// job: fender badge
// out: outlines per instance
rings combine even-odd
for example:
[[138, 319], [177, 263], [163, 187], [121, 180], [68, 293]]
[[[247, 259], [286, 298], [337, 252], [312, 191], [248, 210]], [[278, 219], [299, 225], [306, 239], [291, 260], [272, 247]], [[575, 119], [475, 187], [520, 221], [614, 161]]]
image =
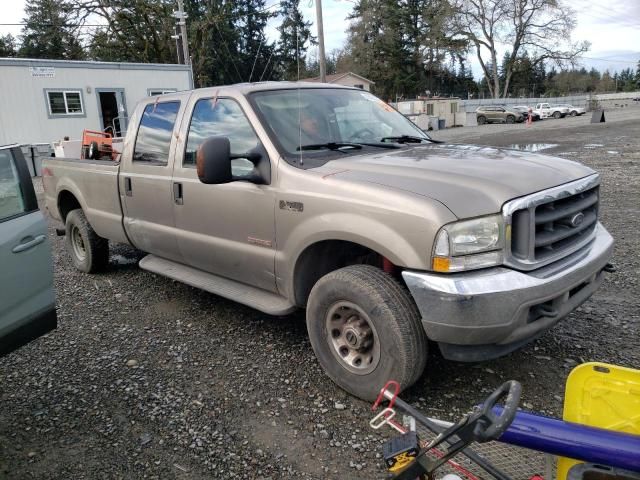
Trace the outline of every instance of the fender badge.
[[283, 210], [290, 211], [299, 212], [303, 212], [303, 203], [301, 202], [294, 202], [282, 200], [280, 200], [279, 203], [279, 208]]

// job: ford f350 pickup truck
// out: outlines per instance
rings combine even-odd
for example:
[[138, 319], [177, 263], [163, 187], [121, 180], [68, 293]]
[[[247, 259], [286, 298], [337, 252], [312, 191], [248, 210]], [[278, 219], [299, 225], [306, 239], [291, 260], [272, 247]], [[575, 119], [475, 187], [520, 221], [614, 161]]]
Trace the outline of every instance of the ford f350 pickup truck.
[[137, 106], [118, 161], [48, 158], [43, 165], [46, 202], [52, 216], [65, 223], [67, 248], [76, 267], [85, 272], [97, 272], [108, 264], [108, 242], [127, 243], [149, 254], [140, 261], [140, 267], [250, 306], [268, 314], [281, 315], [306, 307], [308, 333], [314, 351], [325, 372], [343, 389], [364, 399], [373, 399], [387, 380], [396, 379], [404, 389], [414, 383], [424, 370], [429, 340], [437, 343], [445, 358], [461, 361], [477, 361], [507, 354], [537, 337], [588, 298], [601, 285], [614, 240], [598, 221], [600, 176], [579, 163], [539, 154], [486, 147], [438, 144], [399, 113], [373, 95], [359, 89], [320, 84], [267, 82], [201, 89], [148, 98]]

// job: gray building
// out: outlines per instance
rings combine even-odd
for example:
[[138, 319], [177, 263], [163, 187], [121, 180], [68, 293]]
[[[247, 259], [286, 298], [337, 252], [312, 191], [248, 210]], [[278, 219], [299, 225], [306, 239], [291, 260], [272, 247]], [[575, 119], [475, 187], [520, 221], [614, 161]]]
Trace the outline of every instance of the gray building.
[[67, 136], [75, 140], [81, 137], [83, 129], [112, 131], [116, 137], [125, 131], [129, 114], [140, 99], [148, 96], [193, 88], [192, 73], [188, 65], [128, 63], [0, 58], [0, 145], [16, 143], [23, 144], [49, 143]]

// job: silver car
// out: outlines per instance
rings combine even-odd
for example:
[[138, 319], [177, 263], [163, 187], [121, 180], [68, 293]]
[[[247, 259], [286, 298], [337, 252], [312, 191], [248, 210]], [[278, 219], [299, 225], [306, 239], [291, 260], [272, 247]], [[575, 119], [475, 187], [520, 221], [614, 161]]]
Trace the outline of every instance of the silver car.
[[57, 322], [53, 284], [53, 272], [51, 252], [47, 234], [47, 222], [38, 207], [36, 196], [29, 171], [19, 146], [0, 146], [0, 266], [0, 356], [4, 355], [40, 336], [56, 328]]
[[568, 109], [568, 114], [573, 117], [585, 114], [586, 112], [585, 108], [580, 107], [576, 107], [572, 105], [568, 104], [557, 104], [559, 105], [555, 105], [555, 106]]

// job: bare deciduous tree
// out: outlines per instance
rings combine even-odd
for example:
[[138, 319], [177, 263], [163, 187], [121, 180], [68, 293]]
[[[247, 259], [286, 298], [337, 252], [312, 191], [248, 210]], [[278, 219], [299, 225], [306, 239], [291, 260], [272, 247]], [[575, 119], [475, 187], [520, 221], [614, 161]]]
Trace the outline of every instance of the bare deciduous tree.
[[[497, 98], [507, 93], [513, 72], [513, 67], [517, 59], [526, 51], [534, 66], [545, 61], [553, 61], [559, 65], [568, 64], [574, 65], [577, 58], [589, 48], [589, 42], [571, 43], [570, 36], [576, 24], [575, 11], [558, 0], [453, 0], [455, 11], [455, 25], [456, 33], [467, 39], [473, 47], [482, 68], [492, 97]], [[503, 76], [503, 83], [498, 68], [498, 47], [509, 49], [510, 54]]]

